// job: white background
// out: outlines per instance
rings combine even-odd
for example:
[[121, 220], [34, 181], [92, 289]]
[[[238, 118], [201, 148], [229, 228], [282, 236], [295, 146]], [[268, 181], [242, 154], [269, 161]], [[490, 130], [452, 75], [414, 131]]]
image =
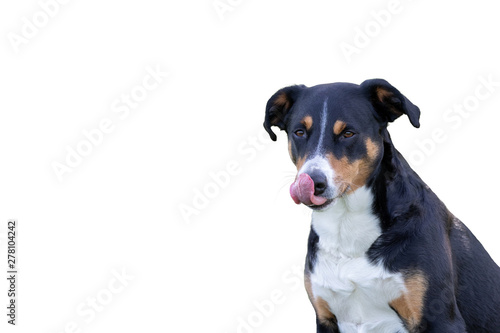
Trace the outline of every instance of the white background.
[[[498, 263], [500, 259], [498, 201], [498, 134], [500, 103], [500, 60], [498, 11], [493, 1], [447, 2], [402, 0], [394, 7], [391, 1], [293, 1], [221, 0], [231, 9], [218, 14], [213, 1], [118, 1], [74, 0], [54, 7], [54, 1], [4, 1], [0, 6], [1, 36], [0, 93], [0, 220], [4, 234], [8, 218], [19, 219], [18, 325], [14, 328], [6, 323], [7, 286], [4, 277], [0, 286], [0, 331], [56, 333], [67, 332], [315, 332], [314, 314], [302, 285], [300, 274], [305, 254], [310, 212], [289, 199], [288, 188], [295, 174], [283, 132], [273, 144], [263, 131], [264, 107], [269, 97], [280, 88], [294, 83], [310, 85], [339, 81], [359, 83], [368, 78], [385, 78], [422, 109], [421, 129], [414, 129], [405, 116], [390, 126], [394, 143], [454, 214], [466, 223]], [[69, 150], [86, 141], [83, 131], [95, 130], [104, 118], [113, 122], [113, 130], [101, 138], [89, 154], [59, 180], [52, 166], [55, 162], [64, 164]], [[126, 117], [116, 111], [117, 99], [139, 89], [148, 74], [147, 67], [169, 73]], [[448, 109], [468, 103], [471, 112], [454, 120], [444, 118]], [[11, 40], [30, 31], [25, 25], [36, 20], [40, 27], [18, 46]], [[489, 91], [481, 85], [481, 78], [497, 82], [487, 98], [477, 99], [474, 93]], [[357, 45], [357, 52], [346, 58], [340, 45]], [[436, 130], [446, 137], [443, 143], [428, 143]], [[124, 271], [130, 280], [121, 285], [113, 276]], [[44, 15], [41, 3], [52, 3], [52, 16]], [[229, 166], [238, 172], [225, 178], [220, 173]], [[216, 188], [210, 174], [219, 174], [223, 182]], [[196, 193], [209, 189], [211, 197], [203, 201]], [[0, 257], [5, 259], [5, 239], [0, 239], [2, 248]], [[89, 304], [94, 297], [98, 303], [95, 311]], [[180, 213], [189, 206], [193, 215]], [[396, 8], [389, 17], [380, 14]], [[371, 36], [359, 37], [366, 28]]]

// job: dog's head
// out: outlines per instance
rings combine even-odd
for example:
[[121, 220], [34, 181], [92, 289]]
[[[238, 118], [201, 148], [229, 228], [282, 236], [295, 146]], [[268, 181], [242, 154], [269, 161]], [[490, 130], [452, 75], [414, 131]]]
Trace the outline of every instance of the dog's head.
[[302, 85], [291, 86], [278, 90], [267, 102], [264, 126], [273, 141], [277, 137], [270, 127], [275, 126], [287, 132], [289, 152], [291, 158], [298, 170], [297, 176], [290, 188], [290, 193], [294, 201], [298, 204], [302, 203], [316, 209], [321, 209], [327, 206], [337, 198], [343, 195], [349, 194], [370, 183], [383, 155], [385, 131], [388, 123], [393, 121], [403, 114], [407, 115], [413, 126], [419, 127], [420, 110], [387, 81], [380, 79], [372, 79], [364, 82], [360, 85], [345, 83], [337, 83], [314, 86], [309, 88]]

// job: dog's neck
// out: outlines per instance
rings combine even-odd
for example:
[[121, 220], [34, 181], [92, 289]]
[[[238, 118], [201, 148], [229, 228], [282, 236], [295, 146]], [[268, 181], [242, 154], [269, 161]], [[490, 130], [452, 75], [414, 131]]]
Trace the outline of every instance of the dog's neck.
[[392, 226], [398, 220], [401, 215], [406, 215], [410, 216], [416, 207], [420, 207], [424, 196], [430, 195], [435, 196], [411, 167], [405, 159], [394, 146], [387, 130], [384, 130], [384, 147], [383, 158], [374, 173], [370, 185], [371, 190], [374, 196], [373, 211], [380, 219], [382, 228], [386, 230]]
[[368, 250], [370, 246], [379, 236], [381, 232], [379, 220], [377, 216], [373, 213], [373, 195], [371, 189], [366, 187], [361, 187], [352, 193], [338, 198], [337, 200], [325, 209], [320, 211], [314, 211], [312, 215], [312, 226], [319, 237], [319, 247], [327, 252], [336, 253], [343, 257], [348, 257], [352, 258], [361, 256]]

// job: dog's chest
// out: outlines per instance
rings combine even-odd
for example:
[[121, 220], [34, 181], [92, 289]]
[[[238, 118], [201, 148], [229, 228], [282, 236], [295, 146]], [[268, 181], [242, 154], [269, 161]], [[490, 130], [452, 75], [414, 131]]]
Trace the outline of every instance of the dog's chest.
[[403, 277], [398, 273], [390, 273], [380, 264], [371, 263], [367, 258], [366, 253], [375, 240], [380, 236], [381, 232], [377, 217], [371, 213], [371, 193], [367, 193], [364, 189], [359, 189], [355, 194], [358, 200], [354, 202], [342, 201], [336, 203], [325, 211], [313, 213], [313, 228], [319, 237], [313, 268], [310, 277], [311, 285], [314, 297], [319, 297], [327, 302], [331, 312], [336, 316], [341, 332], [385, 332], [390, 333], [407, 332], [402, 322], [394, 310], [388, 305], [391, 301], [399, 297], [405, 289]]

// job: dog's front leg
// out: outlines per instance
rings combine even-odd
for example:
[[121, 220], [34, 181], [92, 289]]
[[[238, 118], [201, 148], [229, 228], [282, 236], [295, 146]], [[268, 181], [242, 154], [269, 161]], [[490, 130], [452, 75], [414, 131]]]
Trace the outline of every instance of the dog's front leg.
[[332, 320], [326, 322], [316, 317], [317, 329], [317, 333], [340, 333], [336, 322]]

